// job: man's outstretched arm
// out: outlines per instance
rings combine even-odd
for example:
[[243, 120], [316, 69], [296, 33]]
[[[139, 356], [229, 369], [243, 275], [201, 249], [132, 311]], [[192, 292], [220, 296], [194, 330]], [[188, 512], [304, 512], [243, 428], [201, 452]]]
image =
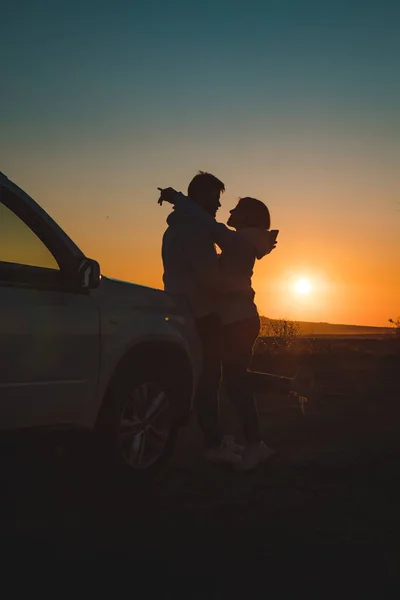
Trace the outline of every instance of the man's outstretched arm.
[[222, 250], [229, 244], [235, 241], [236, 232], [228, 228], [225, 224], [217, 222], [211, 215], [198, 204], [182, 193], [177, 191], [172, 188], [167, 188], [164, 190], [160, 189], [161, 193], [158, 202], [160, 205], [165, 201], [173, 205], [178, 209], [193, 217], [199, 225], [212, 235], [213, 241], [215, 241]]

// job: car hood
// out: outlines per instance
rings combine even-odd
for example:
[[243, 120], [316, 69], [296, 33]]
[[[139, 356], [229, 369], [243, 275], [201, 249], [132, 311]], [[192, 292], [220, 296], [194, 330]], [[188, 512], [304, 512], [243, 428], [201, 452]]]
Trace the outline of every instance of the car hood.
[[179, 310], [176, 300], [172, 296], [161, 290], [156, 289], [128, 282], [110, 278], [103, 276], [99, 287], [92, 292], [93, 299], [100, 304], [107, 304], [111, 303], [126, 308], [156, 310], [167, 310], [170, 312], [175, 312]]

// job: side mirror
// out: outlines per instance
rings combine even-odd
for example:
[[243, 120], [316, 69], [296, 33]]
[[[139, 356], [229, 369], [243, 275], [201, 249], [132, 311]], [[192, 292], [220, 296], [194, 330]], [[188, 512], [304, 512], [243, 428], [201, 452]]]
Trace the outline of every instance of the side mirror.
[[78, 270], [78, 278], [79, 286], [84, 289], [92, 289], [96, 288], [100, 285], [101, 279], [101, 272], [99, 263], [92, 259], [84, 258], [79, 265]]

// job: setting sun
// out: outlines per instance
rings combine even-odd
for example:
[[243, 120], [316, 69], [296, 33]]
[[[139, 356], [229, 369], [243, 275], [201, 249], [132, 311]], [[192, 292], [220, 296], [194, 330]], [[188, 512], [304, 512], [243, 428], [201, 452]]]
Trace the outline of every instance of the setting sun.
[[299, 294], [306, 295], [307, 293], [308, 295], [311, 290], [311, 285], [308, 279], [301, 279], [296, 282], [295, 287], [295, 291]]

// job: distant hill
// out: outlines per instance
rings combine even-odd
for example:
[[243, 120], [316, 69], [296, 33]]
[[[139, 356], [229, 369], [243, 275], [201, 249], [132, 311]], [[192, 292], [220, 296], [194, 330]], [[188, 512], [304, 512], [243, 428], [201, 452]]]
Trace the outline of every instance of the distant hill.
[[[296, 321], [300, 328], [301, 334], [305, 336], [322, 335], [326, 335], [333, 336], [337, 335], [348, 336], [358, 335], [369, 336], [378, 336], [382, 335], [393, 334], [394, 332], [393, 328], [389, 327], [378, 327], [351, 325], [310, 322], [306, 322]], [[266, 317], [261, 317], [262, 324], [267, 325], [269, 321], [275, 321]]]

